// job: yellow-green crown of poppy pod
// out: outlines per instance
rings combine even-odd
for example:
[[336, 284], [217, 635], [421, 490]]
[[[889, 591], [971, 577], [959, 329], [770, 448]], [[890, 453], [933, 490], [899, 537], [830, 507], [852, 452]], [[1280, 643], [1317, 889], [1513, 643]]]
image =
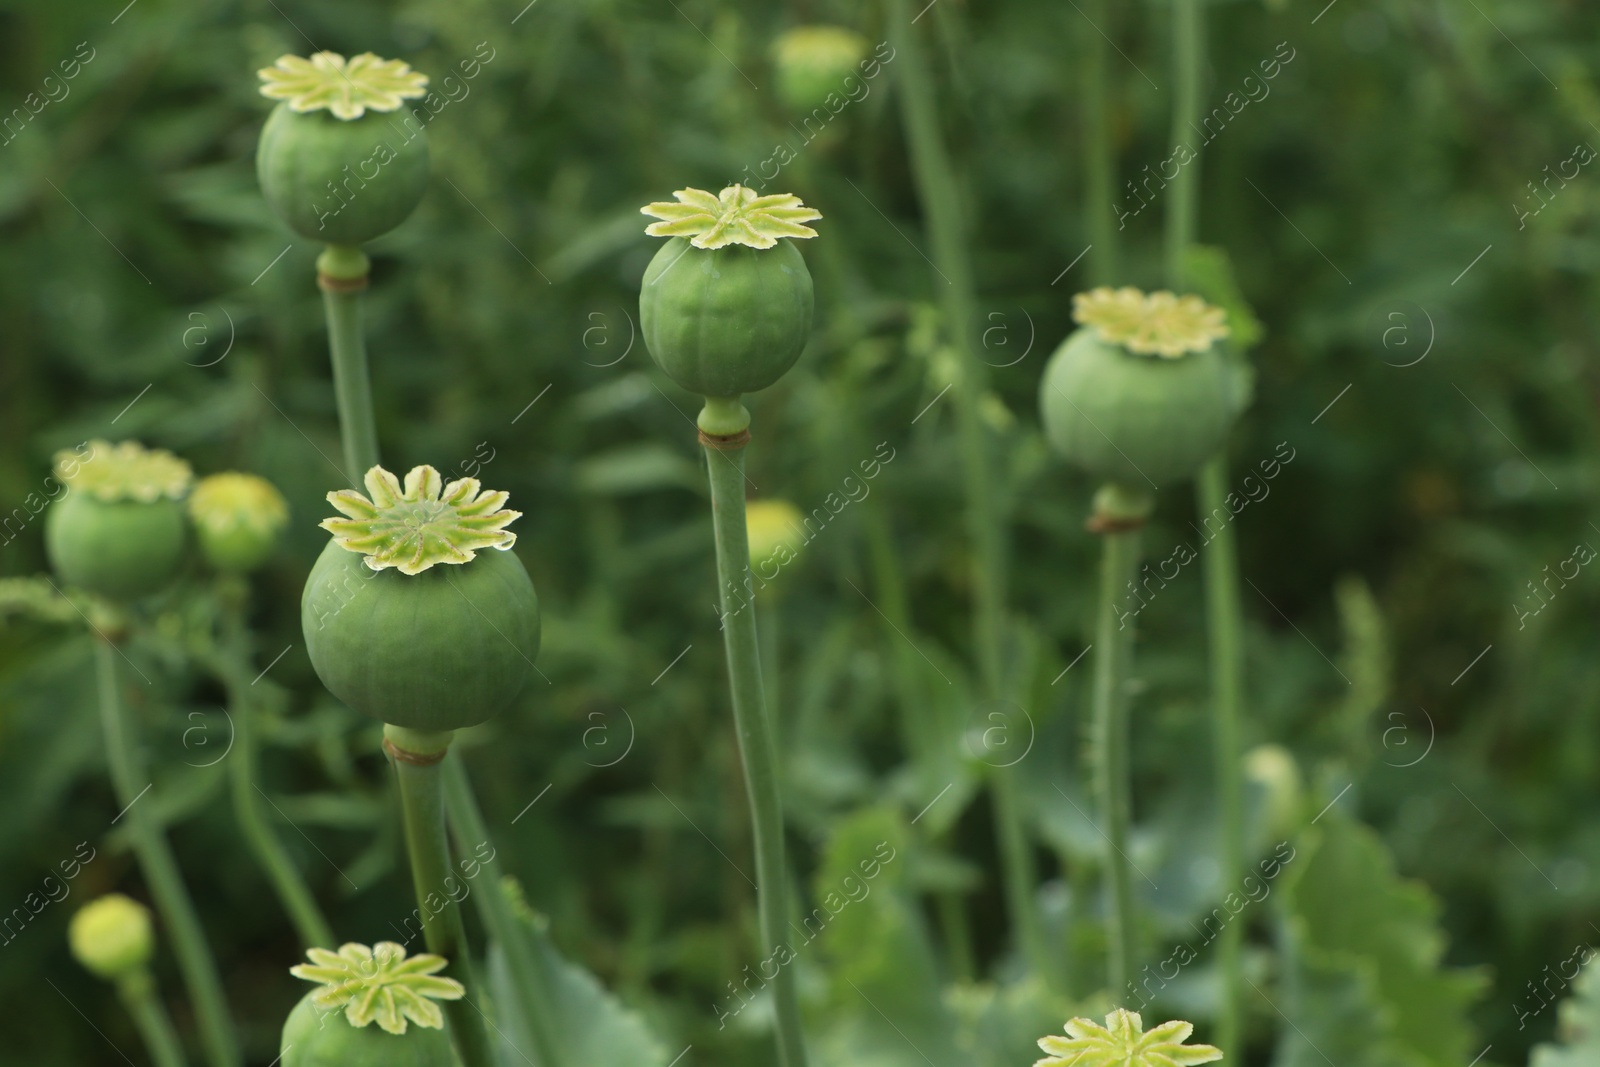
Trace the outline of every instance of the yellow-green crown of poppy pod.
[[1049, 1055], [1037, 1061], [1033, 1067], [1193, 1067], [1224, 1058], [1222, 1051], [1210, 1045], [1188, 1045], [1184, 1043], [1193, 1031], [1193, 1024], [1180, 1020], [1167, 1021], [1145, 1032], [1140, 1014], [1123, 1009], [1117, 1009], [1107, 1015], [1105, 1027], [1085, 1018], [1074, 1018], [1065, 1024], [1066, 1037], [1046, 1036], [1036, 1043]]
[[804, 205], [794, 194], [759, 195], [754, 191], [736, 183], [715, 194], [691, 187], [674, 192], [677, 202], [655, 202], [640, 209], [642, 213], [662, 220], [646, 227], [649, 236], [688, 237], [694, 247], [708, 250], [739, 243], [757, 249], [771, 249], [781, 237], [805, 239], [818, 236], [816, 230], [804, 224], [821, 218], [821, 212]]
[[1169, 291], [1159, 291], [1147, 294], [1133, 287], [1120, 288], [1100, 287], [1073, 297], [1073, 319], [1080, 324], [1092, 328], [1104, 342], [1120, 345], [1135, 354], [1174, 358], [1211, 349], [1214, 342], [1229, 337], [1225, 311], [1193, 295], [1179, 296]]
[[306, 952], [311, 962], [290, 968], [291, 975], [323, 985], [311, 995], [316, 1006], [330, 1010], [342, 1008], [349, 1024], [360, 1029], [376, 1021], [381, 1030], [398, 1035], [406, 1033], [408, 1021], [424, 1028], [442, 1029], [444, 1020], [436, 1000], [459, 1000], [465, 993], [460, 981], [436, 975], [448, 964], [445, 957], [423, 953], [408, 958], [402, 945], [384, 940], [371, 947], [353, 942], [344, 944], [337, 952], [313, 947]]
[[503, 507], [509, 497], [505, 491], [483, 491], [478, 479], [466, 478], [444, 483], [439, 472], [431, 466], [417, 466], [407, 473], [403, 487], [393, 473], [375, 466], [365, 476], [367, 496], [353, 490], [330, 492], [326, 498], [345, 518], [330, 518], [319, 523], [341, 548], [364, 555], [366, 566], [375, 571], [396, 567], [402, 574], [415, 575], [440, 563], [463, 564], [473, 559], [479, 549], [509, 550], [515, 543], [517, 534], [505, 528], [522, 514]]
[[151, 503], [164, 498], [179, 500], [189, 491], [193, 478], [191, 465], [166, 450], [147, 448], [136, 441], [126, 440], [114, 445], [104, 440], [94, 439], [87, 443], [89, 454], [86, 459], [80, 450], [60, 450], [55, 457], [55, 474], [75, 491], [109, 502], [123, 500]]
[[387, 60], [369, 52], [348, 58], [330, 51], [320, 51], [308, 58], [292, 55], [281, 56], [273, 66], [258, 71], [262, 81], [261, 94], [271, 99], [284, 101], [292, 111], [303, 113], [326, 109], [336, 118], [350, 120], [359, 118], [368, 110], [387, 112], [398, 110], [405, 100], [425, 95], [428, 77], [400, 60]]

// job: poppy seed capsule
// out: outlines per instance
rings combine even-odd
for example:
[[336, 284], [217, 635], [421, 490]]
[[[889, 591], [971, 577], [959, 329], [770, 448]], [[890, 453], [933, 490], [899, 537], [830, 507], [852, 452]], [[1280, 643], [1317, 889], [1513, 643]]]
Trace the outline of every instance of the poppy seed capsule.
[[390, 1034], [375, 1026], [356, 1027], [314, 1003], [317, 993], [307, 993], [289, 1014], [282, 1031], [280, 1064], [284, 1067], [454, 1067], [456, 1060], [445, 1030], [411, 1027], [402, 1035]]
[[395, 228], [413, 212], [426, 190], [429, 172], [428, 142], [420, 124], [396, 122], [383, 113], [398, 110], [406, 99], [424, 96], [427, 78], [399, 60], [383, 60], [368, 52], [348, 60], [332, 52], [319, 52], [308, 59], [286, 55], [261, 72], [263, 95], [281, 101], [263, 127], [257, 154], [257, 176], [266, 201], [291, 229], [305, 237], [340, 246], [358, 246]]
[[285, 1021], [280, 1043], [282, 1067], [452, 1067], [456, 1063], [437, 1000], [459, 1000], [465, 992], [459, 982], [436, 974], [448, 965], [445, 958], [425, 953], [407, 958], [403, 946], [393, 942], [380, 942], [372, 947], [348, 942], [336, 952], [321, 948], [308, 949], [309, 962], [290, 968], [292, 975], [322, 984], [302, 998]]
[[46, 512], [45, 543], [51, 566], [66, 583], [114, 600], [132, 601], [159, 591], [171, 581], [183, 561], [186, 545], [186, 526], [181, 501], [191, 485], [190, 465], [165, 450], [148, 450], [136, 442], [124, 441], [115, 446], [103, 440], [91, 440], [78, 448], [57, 453], [53, 470], [68, 492]]
[[505, 492], [484, 492], [475, 478], [443, 483], [437, 469], [424, 465], [407, 473], [404, 488], [391, 472], [375, 466], [366, 475], [367, 496], [348, 489], [327, 497], [344, 516], [320, 524], [335, 536], [315, 563], [302, 594], [302, 626], [311, 663], [329, 692], [356, 710], [386, 723], [427, 732], [444, 732], [482, 723], [503, 711], [523, 688], [532, 672], [540, 641], [540, 613], [534, 585], [511, 548], [516, 536], [504, 527], [521, 514], [503, 509]]
[[1082, 325], [1059, 346], [1046, 366], [1039, 393], [1045, 435], [1058, 454], [1102, 481], [1140, 487], [1188, 477], [1222, 446], [1235, 415], [1234, 386], [1225, 355], [1214, 343], [1227, 335], [1222, 312], [1193, 297], [1104, 288], [1075, 297], [1074, 318]]
[[649, 235], [673, 237], [651, 260], [642, 278], [640, 301], [641, 329], [649, 352], [661, 370], [682, 387], [703, 397], [729, 399], [771, 386], [794, 365], [809, 339], [813, 312], [813, 284], [803, 258], [788, 238], [809, 238], [817, 232], [802, 223], [822, 217], [790, 194], [759, 196], [737, 184], [717, 195], [689, 188], [675, 193], [680, 203], [655, 203], [641, 210], [662, 220], [646, 228]]

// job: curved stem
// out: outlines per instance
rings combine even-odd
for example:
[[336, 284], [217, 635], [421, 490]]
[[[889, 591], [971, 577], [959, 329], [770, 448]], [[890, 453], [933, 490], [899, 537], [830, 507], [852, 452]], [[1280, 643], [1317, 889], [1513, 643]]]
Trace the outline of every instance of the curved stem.
[[[1004, 698], [1007, 688], [1004, 664], [1006, 566], [1003, 535], [1005, 517], [992, 489], [998, 480], [979, 405], [987, 383], [984, 364], [976, 357], [976, 299], [954, 166], [941, 137], [934, 86], [906, 0], [886, 0], [898, 52], [899, 96], [919, 199], [927, 216], [936, 271], [935, 288], [941, 295], [950, 340], [957, 353], [957, 380], [952, 391], [957, 414], [969, 536], [973, 545], [974, 633], [982, 690], [992, 699]], [[1037, 877], [1020, 806], [997, 794], [993, 806], [1014, 940], [1037, 973], [1048, 978], [1054, 969], [1035, 900]]]
[[1093, 247], [1089, 260], [1091, 280], [1096, 285], [1115, 284], [1118, 279], [1118, 233], [1124, 222], [1113, 228], [1115, 163], [1110, 118], [1109, 85], [1109, 54], [1111, 46], [1104, 33], [1111, 32], [1108, 0], [1085, 0], [1087, 8], [1084, 30], [1089, 42], [1088, 58], [1083, 68], [1086, 147], [1085, 213], [1089, 221], [1089, 237]]
[[[1214, 740], [1220, 828], [1220, 872], [1224, 888], [1234, 887], [1246, 872], [1241, 741], [1243, 657], [1237, 547], [1232, 524], [1227, 522], [1205, 546], [1202, 555], [1210, 650]], [[1219, 937], [1218, 966], [1222, 976], [1217, 1039], [1221, 1047], [1242, 1055], [1243, 922], [1227, 923]], [[1226, 507], [1227, 479], [1225, 454], [1218, 454], [1201, 469], [1197, 494], [1199, 509], [1207, 517]]]
[[[379, 462], [379, 455], [365, 341], [362, 323], [362, 301], [366, 283], [365, 256], [358, 251], [331, 247], [319, 261], [319, 284], [323, 292], [346, 475], [359, 488], [366, 471]], [[348, 266], [343, 277], [326, 273], [330, 264]]]
[[1137, 573], [1140, 535], [1137, 529], [1105, 534], [1096, 643], [1098, 647], [1093, 685], [1094, 720], [1099, 750], [1097, 787], [1107, 843], [1105, 859], [1108, 923], [1108, 987], [1114, 1005], [1124, 1002], [1133, 968], [1135, 923], [1130, 860], [1128, 854], [1131, 813], [1130, 765], [1128, 755], [1129, 732], [1125, 687], [1131, 656], [1133, 631], [1116, 609], [1123, 590]]
[[146, 968], [117, 980], [117, 992], [134, 1021], [149, 1054], [156, 1067], [187, 1067], [187, 1062], [170, 1016], [158, 997], [153, 977]]
[[428, 951], [450, 960], [449, 973], [466, 988], [463, 998], [443, 1003], [463, 1067], [495, 1067], [480, 987], [467, 945], [461, 912], [452, 890], [462, 881], [454, 872], [447, 837], [440, 760], [450, 744], [451, 733], [425, 735], [385, 726], [386, 745], [393, 758], [402, 804], [404, 827], [418, 907]]
[[229, 776], [235, 819], [251, 853], [265, 872], [304, 947], [336, 948], [332, 929], [261, 804], [266, 795], [257, 783], [256, 721], [259, 709], [253, 698], [255, 679], [246, 680], [253, 670], [251, 645], [243, 614], [249, 589], [243, 579], [231, 575], [218, 582], [218, 600], [222, 604], [221, 649], [205, 648], [204, 657], [227, 691], [234, 746], [230, 753]]
[[162, 828], [155, 818], [155, 800], [143, 796], [150, 788], [139, 747], [137, 726], [123, 706], [117, 677], [119, 650], [107, 639], [96, 640], [96, 664], [101, 718], [113, 788], [128, 823], [133, 846], [148, 888], [166, 926], [193, 1006], [208, 1062], [214, 1067], [240, 1067], [242, 1060], [234, 1028], [224, 997], [219, 973]]
[[[757, 870], [757, 902], [762, 952], [766, 958], [787, 942], [787, 876], [780, 791], [775, 747], [763, 692], [754, 605], [749, 577], [743, 448], [723, 449], [706, 443], [723, 631], [735, 724], [751, 814]], [[780, 966], [773, 982], [780, 1067], [805, 1067], [806, 1057], [793, 966]]]
[[465, 766], [458, 753], [450, 753], [442, 764], [449, 819], [459, 847], [464, 852], [470, 842], [481, 868], [479, 875], [487, 882], [474, 893], [485, 928], [505, 954], [506, 965], [521, 1007], [527, 1014], [536, 1067], [556, 1067], [559, 1062], [551, 1041], [561, 1009], [547, 972], [526, 937], [517, 936], [516, 924], [520, 921], [513, 910], [502, 883], [503, 873], [491, 844], [489, 858], [482, 858], [479, 844], [490, 844], [487, 826], [476, 801]]
[[234, 712], [235, 751], [230, 767], [230, 782], [236, 820], [250, 850], [267, 875], [304, 947], [337, 948], [332, 929], [297, 867], [268, 820], [260, 802], [263, 795], [256, 781], [253, 718], [257, 711], [236, 697], [231, 702]]

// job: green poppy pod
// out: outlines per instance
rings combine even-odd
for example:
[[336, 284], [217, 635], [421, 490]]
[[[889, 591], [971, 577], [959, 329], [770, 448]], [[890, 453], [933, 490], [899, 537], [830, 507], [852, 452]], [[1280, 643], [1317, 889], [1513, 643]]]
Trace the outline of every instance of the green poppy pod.
[[[842, 27], [827, 25], [798, 26], [775, 39], [772, 49], [778, 96], [794, 113], [808, 115], [818, 108], [829, 108], [821, 113], [825, 122], [842, 110], [852, 91], [851, 75], [856, 75], [856, 87], [860, 84], [860, 67], [868, 54], [870, 43], [859, 34]], [[830, 97], [840, 102], [836, 107], [830, 107]]]
[[1074, 316], [1083, 326], [1064, 341], [1050, 358], [1041, 381], [1040, 404], [1045, 435], [1057, 453], [1101, 481], [1140, 487], [1189, 477], [1222, 446], [1236, 414], [1235, 386], [1225, 353], [1214, 343], [1227, 334], [1222, 312], [1191, 296], [1102, 288], [1075, 298]]
[[159, 591], [173, 579], [183, 562], [186, 546], [186, 526], [181, 502], [193, 478], [188, 464], [165, 450], [149, 450], [130, 440], [114, 446], [103, 440], [94, 440], [55, 456], [55, 473], [67, 492], [48, 509], [45, 521], [45, 547], [52, 567], [64, 582], [117, 601], [132, 601]]
[[292, 230], [308, 238], [339, 246], [357, 246], [392, 230], [410, 216], [426, 191], [429, 173], [427, 139], [420, 124], [398, 122], [384, 114], [401, 108], [405, 99], [424, 96], [427, 78], [399, 60], [384, 60], [368, 52], [347, 61], [336, 53], [319, 52], [309, 59], [287, 55], [262, 72], [262, 94], [281, 101], [263, 127], [257, 153], [257, 174], [265, 200]]
[[454, 1067], [456, 1060], [445, 1030], [411, 1027], [402, 1035], [391, 1034], [375, 1026], [357, 1027], [351, 1025], [338, 1013], [331, 1013], [314, 1002], [315, 993], [308, 993], [299, 1001], [286, 1020], [281, 1037], [279, 1063], [284, 1067]]
[[281, 1067], [453, 1067], [456, 1062], [437, 1000], [459, 1000], [464, 991], [458, 982], [435, 974], [448, 964], [443, 957], [423, 954], [407, 958], [401, 944], [381, 942], [372, 947], [347, 942], [336, 952], [320, 948], [308, 949], [309, 962], [289, 969], [294, 976], [321, 983], [321, 987], [303, 997], [288, 1016], [281, 1034], [280, 1055]]
[[281, 493], [268, 481], [255, 475], [238, 472], [224, 472], [201, 479], [190, 494], [187, 509], [203, 554], [211, 565], [221, 571], [243, 573], [256, 569], [271, 555], [288, 520], [288, 506]]
[[813, 283], [799, 250], [786, 238], [808, 238], [817, 233], [802, 222], [822, 217], [789, 194], [761, 196], [736, 184], [717, 195], [691, 188], [674, 193], [680, 203], [655, 203], [641, 210], [663, 220], [646, 227], [648, 235], [673, 237], [649, 263], [641, 283], [640, 310], [642, 335], [657, 366], [682, 387], [703, 397], [729, 399], [769, 387], [793, 366], [809, 339], [813, 312]]
[[482, 491], [476, 478], [443, 483], [437, 469], [414, 467], [402, 486], [392, 473], [375, 466], [365, 476], [368, 497], [351, 490], [329, 493], [329, 500], [344, 516], [320, 524], [335, 535], [313, 567], [302, 596], [302, 626], [311, 663], [328, 690], [354, 709], [386, 723], [427, 732], [449, 731], [485, 722], [507, 708], [532, 676], [540, 641], [540, 612], [533, 582], [511, 549], [516, 535], [503, 528], [521, 514], [503, 509], [506, 493]]

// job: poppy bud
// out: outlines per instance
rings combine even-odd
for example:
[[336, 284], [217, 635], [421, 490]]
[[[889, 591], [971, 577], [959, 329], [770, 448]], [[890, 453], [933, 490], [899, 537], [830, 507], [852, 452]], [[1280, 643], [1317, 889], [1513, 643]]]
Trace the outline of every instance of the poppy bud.
[[762, 499], [747, 502], [746, 517], [750, 566], [759, 575], [785, 566], [795, 558], [804, 543], [802, 528], [803, 517], [797, 508], [789, 501], [778, 499]]
[[153, 954], [153, 936], [150, 912], [141, 904], [122, 894], [112, 893], [93, 900], [75, 913], [69, 923], [68, 936], [72, 954], [82, 966], [101, 978], [115, 980], [146, 968]]
[[204, 555], [212, 566], [222, 571], [247, 572], [255, 569], [270, 556], [288, 519], [287, 504], [279, 491], [267, 480], [251, 474], [236, 472], [224, 472], [201, 479], [195, 486], [188, 500], [188, 512]]
[[856, 72], [869, 51], [869, 42], [856, 32], [837, 26], [818, 25], [798, 27], [783, 34], [774, 42], [773, 51], [778, 95], [785, 105], [796, 113], [805, 114], [825, 105], [830, 94], [841, 100], [846, 99], [847, 79]]

